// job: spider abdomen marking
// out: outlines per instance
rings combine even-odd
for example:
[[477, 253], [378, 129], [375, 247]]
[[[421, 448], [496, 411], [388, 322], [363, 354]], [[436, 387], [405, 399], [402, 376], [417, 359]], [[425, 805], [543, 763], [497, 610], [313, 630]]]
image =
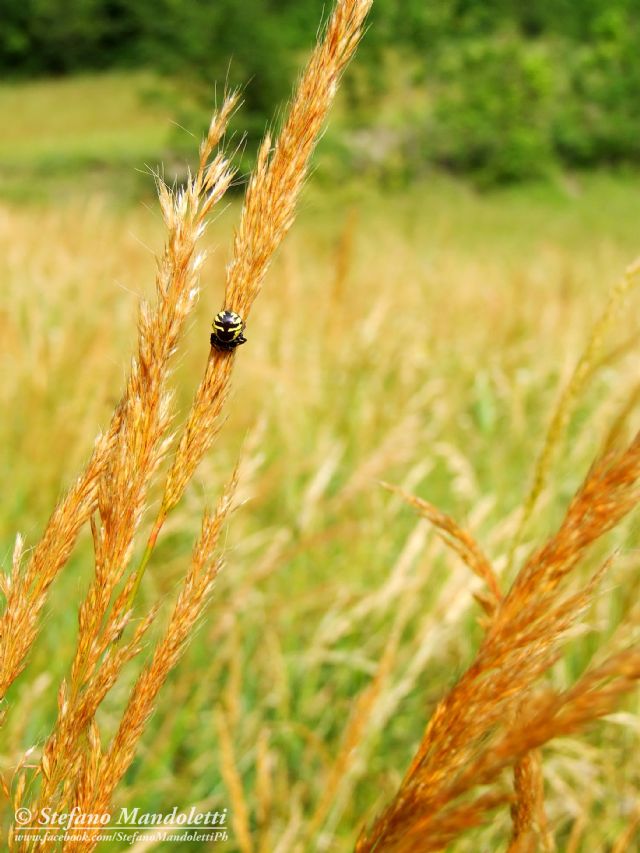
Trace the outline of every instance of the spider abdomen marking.
[[230, 351], [234, 349], [238, 346], [245, 343], [246, 339], [243, 334], [245, 327], [245, 323], [241, 317], [235, 312], [225, 309], [216, 314], [212, 325], [213, 331], [211, 335], [211, 345], [219, 350]]

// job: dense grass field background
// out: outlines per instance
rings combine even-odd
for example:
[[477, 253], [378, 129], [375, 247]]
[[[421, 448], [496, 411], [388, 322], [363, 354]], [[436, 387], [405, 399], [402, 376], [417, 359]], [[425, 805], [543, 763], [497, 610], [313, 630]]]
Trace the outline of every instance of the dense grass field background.
[[[239, 811], [234, 771], [242, 781], [258, 850], [350, 850], [360, 826], [395, 792], [434, 704], [469, 662], [480, 637], [472, 578], [410, 510], [378, 484], [381, 479], [401, 485], [442, 507], [473, 531], [508, 582], [506, 558], [550, 413], [617, 278], [640, 251], [640, 177], [597, 173], [483, 193], [437, 173], [405, 186], [381, 188], [356, 180], [337, 186], [311, 180], [299, 218], [274, 266], [247, 329], [248, 345], [240, 351], [228, 423], [162, 538], [143, 585], [143, 594], [170, 601], [188, 558], [203, 500], [213, 502], [243, 450], [242, 505], [224, 542], [227, 564], [206, 619], [165, 691], [117, 802], [150, 811], [197, 804]], [[124, 74], [0, 88], [0, 111], [15, 116], [0, 140], [0, 473], [4, 484], [0, 520], [0, 555], [9, 562], [16, 530], [33, 544], [57, 498], [78, 471], [118, 397], [133, 346], [138, 296], [152, 292], [155, 254], [164, 238], [147, 167], [158, 165], [173, 125], [157, 93], [158, 81]], [[543, 753], [549, 812], [560, 850], [605, 851], [638, 816], [638, 694], [618, 714], [583, 737], [556, 742]], [[638, 297], [633, 293], [604, 344], [602, 356], [577, 407], [545, 492], [518, 555], [519, 561], [553, 529], [618, 413], [637, 386]], [[54, 589], [29, 667], [12, 689], [0, 763], [7, 774], [26, 748], [42, 744], [55, 713], [56, 686], [67, 671], [77, 626], [76, 603], [88, 583], [91, 547], [86, 533]], [[593, 558], [621, 546], [606, 586], [553, 676], [559, 685], [570, 682], [636, 605], [638, 585], [638, 523], [633, 517]], [[210, 318], [220, 307], [224, 268], [240, 206], [235, 198], [211, 226], [206, 239], [213, 252], [203, 271], [201, 303], [174, 367], [177, 419], [185, 412], [207, 357]], [[510, 829], [505, 810], [487, 827], [455, 845], [455, 851], [501, 850]], [[360, 695], [370, 696], [355, 752], [343, 743], [350, 717]], [[376, 695], [366, 694], [391, 635], [401, 638]], [[106, 730], [125, 699], [126, 685], [116, 687], [100, 716]], [[220, 747], [224, 731], [229, 732], [234, 759]]]

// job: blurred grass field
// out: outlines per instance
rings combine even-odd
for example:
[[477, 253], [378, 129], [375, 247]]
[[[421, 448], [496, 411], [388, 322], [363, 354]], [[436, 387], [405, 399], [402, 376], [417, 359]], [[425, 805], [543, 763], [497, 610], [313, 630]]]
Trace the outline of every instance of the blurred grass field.
[[[478, 584], [411, 511], [379, 486], [380, 478], [403, 486], [439, 505], [471, 529], [502, 571], [550, 412], [616, 279], [640, 251], [640, 179], [603, 173], [482, 194], [442, 176], [390, 192], [356, 182], [331, 191], [309, 184], [301, 214], [265, 285], [241, 351], [228, 422], [187, 497], [168, 525], [144, 582], [145, 594], [170, 601], [187, 560], [204, 501], [213, 502], [243, 448], [242, 506], [226, 536], [226, 568], [206, 620], [165, 691], [117, 802], [151, 811], [198, 804], [236, 809], [228, 759], [221, 756], [219, 710], [229, 731], [254, 830], [264, 850], [351, 850], [359, 828], [397, 788], [435, 702], [469, 662], [480, 635], [472, 593]], [[151, 178], [136, 173], [163, 156], [170, 115], [153, 100], [139, 101], [150, 80], [126, 75], [0, 88], [0, 110], [16, 117], [0, 143], [0, 375], [0, 468], [4, 484], [0, 526], [2, 562], [9, 562], [16, 530], [33, 544], [61, 490], [70, 484], [117, 400], [133, 346], [138, 295], [150, 293], [164, 231], [153, 201], [131, 201], [132, 176], [152, 186]], [[617, 715], [582, 737], [555, 743], [544, 752], [548, 810], [559, 848], [581, 851], [609, 850], [637, 813], [638, 694]], [[582, 397], [519, 558], [552, 531], [610, 426], [637, 383], [637, 296], [633, 296], [604, 345], [604, 358]], [[25, 748], [42, 743], [55, 714], [56, 686], [68, 669], [77, 625], [76, 603], [87, 584], [91, 547], [85, 533], [68, 568], [56, 582], [31, 664], [12, 690], [0, 769], [10, 771]], [[633, 517], [606, 543], [622, 547], [606, 589], [553, 675], [559, 685], [571, 681], [634, 606], [638, 588], [638, 524]], [[207, 357], [210, 317], [220, 306], [224, 268], [240, 206], [234, 201], [211, 226], [206, 241], [214, 251], [203, 272], [201, 301], [174, 370], [177, 418], [185, 412]], [[335, 776], [342, 738], [357, 697], [368, 687], [393, 629], [402, 635], [394, 663], [370, 709], [360, 746]], [[492, 824], [455, 845], [455, 851], [501, 850], [509, 834], [508, 813], [501, 812]], [[114, 726], [127, 686], [117, 686], [100, 715], [106, 731]]]
[[[104, 192], [124, 201], [144, 189], [145, 173], [168, 157], [170, 136], [175, 130], [171, 105], [179, 88], [177, 84], [147, 72], [113, 73], [93, 74], [0, 84], [0, 110], [12, 120], [4, 124], [0, 142], [0, 196], [12, 201], [48, 201], [55, 197], [74, 197], [74, 190]], [[188, 101], [186, 93], [181, 91], [179, 97]], [[82, 188], [76, 185], [81, 178]]]

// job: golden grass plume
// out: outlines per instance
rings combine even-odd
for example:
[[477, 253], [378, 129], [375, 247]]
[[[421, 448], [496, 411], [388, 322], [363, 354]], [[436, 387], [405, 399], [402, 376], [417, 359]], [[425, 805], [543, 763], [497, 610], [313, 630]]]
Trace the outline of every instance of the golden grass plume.
[[[94, 575], [80, 608], [78, 642], [68, 678], [59, 686], [57, 719], [32, 772], [19, 771], [13, 793], [14, 807], [27, 804], [35, 814], [46, 805], [57, 810], [105, 811], [116, 787], [131, 762], [162, 685], [181, 656], [211, 594], [220, 563], [216, 550], [221, 529], [230, 511], [237, 477], [233, 476], [214, 513], [205, 512], [201, 531], [167, 627], [135, 683], [113, 738], [104, 749], [95, 713], [120, 675], [125, 664], [142, 651], [142, 639], [158, 613], [153, 605], [126, 636], [137, 590], [166, 517], [177, 504], [216, 434], [236, 355], [211, 347], [201, 383], [174, 450], [160, 508], [140, 562], [131, 569], [136, 539], [148, 502], [149, 489], [160, 462], [172, 445], [171, 422], [170, 362], [199, 291], [198, 277], [205, 255], [197, 249], [211, 211], [227, 190], [235, 174], [225, 153], [215, 153], [239, 98], [232, 93], [214, 116], [201, 147], [197, 171], [184, 188], [172, 191], [159, 182], [157, 191], [169, 238], [157, 269], [155, 305], [141, 307], [137, 350], [123, 394], [106, 433], [99, 438], [87, 469], [55, 510], [41, 540], [24, 568], [21, 539], [17, 538], [12, 571], [2, 584], [6, 601], [0, 623], [0, 696], [24, 668], [50, 585], [68, 560], [81, 527], [90, 521], [95, 555]], [[248, 187], [226, 283], [225, 306], [248, 316], [271, 260], [293, 222], [297, 201], [308, 170], [310, 157], [336, 93], [339, 77], [357, 45], [371, 0], [339, 0], [303, 75], [274, 145], [267, 135]], [[13, 828], [8, 839], [11, 849], [49, 849], [54, 842], [38, 839], [17, 841]], [[67, 843], [69, 850], [92, 850], [98, 841], [91, 832], [88, 840]]]
[[[484, 822], [489, 810], [510, 800], [514, 825], [511, 849], [526, 850], [539, 842], [551, 846], [544, 816], [539, 758], [534, 751], [554, 737], [574, 732], [613, 710], [619, 697], [633, 687], [639, 675], [640, 651], [633, 646], [611, 655], [604, 663], [587, 671], [572, 688], [562, 691], [539, 687], [540, 680], [558, 658], [562, 643], [587, 607], [611, 561], [607, 560], [577, 592], [564, 591], [564, 580], [581, 563], [591, 545], [614, 527], [636, 506], [640, 493], [640, 432], [623, 451], [609, 451], [596, 461], [573, 498], [556, 533], [526, 561], [506, 595], [496, 595], [494, 574], [469, 535], [423, 500], [406, 495], [408, 502], [429, 519], [464, 561], [491, 586], [486, 633], [472, 664], [436, 707], [421, 742], [395, 798], [370, 828], [362, 833], [356, 849], [361, 853], [374, 850], [399, 851], [442, 849], [466, 829]], [[515, 797], [498, 782], [506, 767], [515, 767]], [[473, 796], [476, 787], [490, 785], [494, 788]]]

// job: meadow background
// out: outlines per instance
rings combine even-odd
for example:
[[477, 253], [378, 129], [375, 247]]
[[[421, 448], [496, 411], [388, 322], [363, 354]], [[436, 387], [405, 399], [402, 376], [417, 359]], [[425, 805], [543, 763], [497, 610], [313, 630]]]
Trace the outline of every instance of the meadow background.
[[[348, 73], [294, 227], [268, 277], [239, 355], [228, 421], [180, 507], [170, 519], [143, 584], [142, 596], [170, 599], [185, 569], [204, 499], [213, 502], [243, 447], [242, 498], [225, 539], [226, 565], [211, 606], [185, 657], [166, 685], [136, 761], [119, 790], [117, 803], [154, 811], [195, 804], [247, 813], [254, 850], [351, 850], [359, 829], [396, 791], [435, 703], [470, 662], [480, 637], [475, 580], [403, 502], [379, 487], [380, 478], [401, 485], [441, 507], [471, 529], [507, 580], [507, 557], [551, 411], [617, 278], [640, 251], [640, 135], [638, 29], [631, 0], [565, 3], [465, 2], [376, 0], [369, 31]], [[9, 565], [16, 530], [34, 543], [61, 491], [73, 481], [117, 400], [133, 348], [139, 294], [149, 294], [164, 236], [150, 171], [160, 164], [168, 181], [184, 178], [214, 100], [213, 81], [245, 84], [245, 105], [235, 118], [236, 139], [247, 136], [237, 158], [245, 174], [267, 122], [274, 121], [314, 38], [322, 2], [162, 3], [73, 0], [62, 17], [54, 0], [39, 0], [30, 7], [9, 3], [0, 26], [0, 282], [0, 471], [4, 485], [0, 515], [0, 556]], [[587, 735], [555, 742], [544, 751], [547, 808], [560, 851], [632, 850], [638, 820], [638, 693]], [[637, 298], [632, 294], [609, 333], [573, 416], [516, 563], [553, 530], [616, 417], [637, 391]], [[86, 532], [49, 598], [44, 625], [26, 671], [11, 688], [0, 753], [1, 772], [8, 775], [25, 749], [43, 742], [55, 717], [57, 685], [68, 669], [77, 631], [77, 605], [90, 579], [91, 545]], [[556, 685], [570, 684], [634, 609], [639, 585], [637, 520], [632, 517], [594, 554], [594, 560], [620, 545], [613, 572], [552, 677]], [[207, 354], [210, 318], [221, 306], [224, 268], [240, 206], [241, 187], [209, 229], [201, 300], [175, 369], [178, 410], [186, 412]], [[456, 851], [502, 850], [510, 832], [506, 810], [450, 848]], [[107, 733], [139, 665], [134, 662], [99, 714]], [[390, 637], [400, 637], [378, 691], [367, 693]], [[359, 695], [368, 701], [354, 751], [345, 737]], [[625, 423], [637, 426], [637, 412], [629, 405]]]

